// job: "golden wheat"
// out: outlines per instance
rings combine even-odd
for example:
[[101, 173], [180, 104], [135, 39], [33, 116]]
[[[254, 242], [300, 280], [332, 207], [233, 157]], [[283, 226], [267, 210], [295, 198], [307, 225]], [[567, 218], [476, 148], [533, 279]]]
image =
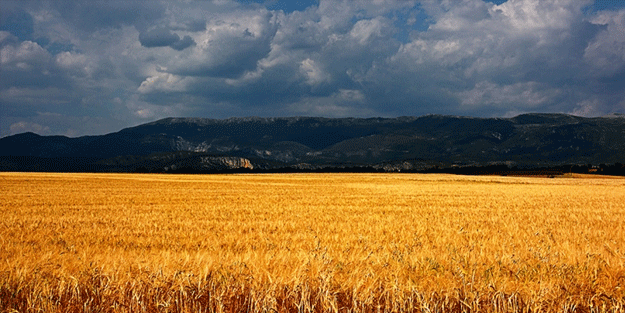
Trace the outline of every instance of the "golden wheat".
[[414, 312], [625, 312], [625, 179], [574, 178], [467, 177], [450, 175], [376, 174], [210, 175], [47, 174], [41, 173], [0, 173], [0, 310], [8, 312]]

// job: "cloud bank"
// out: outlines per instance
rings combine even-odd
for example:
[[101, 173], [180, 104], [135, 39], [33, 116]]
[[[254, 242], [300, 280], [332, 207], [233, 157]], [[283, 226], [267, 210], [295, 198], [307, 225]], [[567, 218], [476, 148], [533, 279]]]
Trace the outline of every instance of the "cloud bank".
[[599, 0], [413, 1], [337, 1], [264, 2], [223, 0], [207, 1], [27, 1], [5, 0], [0, 15], [0, 137], [24, 131], [75, 136], [107, 132], [168, 116], [191, 116], [217, 118], [236, 116], [302, 116], [355, 117], [445, 114], [480, 116], [510, 116], [526, 112], [559, 112], [594, 117], [614, 112], [625, 113], [625, 7]]

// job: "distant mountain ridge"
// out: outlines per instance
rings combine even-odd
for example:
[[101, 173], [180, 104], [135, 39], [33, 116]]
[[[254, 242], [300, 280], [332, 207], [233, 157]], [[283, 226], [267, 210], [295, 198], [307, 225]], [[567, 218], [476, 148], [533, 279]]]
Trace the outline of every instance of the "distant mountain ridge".
[[[435, 166], [503, 164], [525, 166], [549, 166], [567, 164], [611, 164], [625, 161], [625, 115], [615, 114], [603, 117], [587, 118], [563, 114], [524, 114], [510, 118], [479, 118], [456, 116], [430, 115], [415, 117], [381, 118], [331, 118], [309, 117], [262, 118], [256, 117], [220, 119], [194, 118], [167, 118], [104, 135], [73, 138], [61, 136], [41, 136], [31, 133], [18, 134], [0, 139], [0, 170], [30, 170], [16, 161], [16, 157], [39, 158], [29, 161], [53, 158], [79, 158], [97, 170], [108, 171], [164, 170], [174, 168], [184, 168], [190, 171], [208, 171], [212, 168], [239, 168], [240, 164], [247, 164], [248, 169], [351, 167], [369, 166], [384, 169], [417, 169]], [[209, 158], [240, 158], [219, 161]], [[40, 165], [37, 169], [54, 170]], [[183, 165], [174, 165], [184, 159]]]

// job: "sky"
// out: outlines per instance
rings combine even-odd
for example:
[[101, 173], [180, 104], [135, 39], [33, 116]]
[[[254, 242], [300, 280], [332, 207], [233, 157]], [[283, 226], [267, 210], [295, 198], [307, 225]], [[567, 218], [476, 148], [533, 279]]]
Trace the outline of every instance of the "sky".
[[617, 0], [346, 0], [217, 0], [209, 1], [175, 0], [166, 1], [150, 0], [0, 0], [0, 137], [31, 131], [41, 135], [63, 135], [72, 137], [103, 134], [167, 117], [191, 117], [220, 118], [255, 116], [389, 117], [437, 114], [483, 117], [510, 117], [529, 112], [570, 114], [592, 117], [625, 112], [625, 1]]

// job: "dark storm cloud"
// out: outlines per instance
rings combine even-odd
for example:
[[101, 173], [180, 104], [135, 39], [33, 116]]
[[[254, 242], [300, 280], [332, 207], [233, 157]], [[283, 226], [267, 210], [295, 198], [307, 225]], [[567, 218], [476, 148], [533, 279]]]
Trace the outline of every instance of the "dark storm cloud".
[[142, 46], [150, 48], [153, 47], [163, 47], [168, 46], [176, 50], [181, 51], [195, 43], [191, 37], [187, 35], [181, 39], [177, 34], [173, 33], [169, 30], [164, 28], [158, 28], [139, 34], [139, 40]]
[[168, 29], [160, 28], [156, 29], [139, 34], [139, 40], [142, 46], [147, 47], [160, 47], [169, 46], [174, 44], [180, 40], [180, 38], [177, 34], [171, 33]]
[[32, 16], [28, 12], [16, 5], [15, 2], [8, 1], [5, 5], [4, 2], [0, 11], [0, 31], [6, 31], [22, 40], [31, 40], [34, 29], [34, 24]]
[[[39, 88], [55, 87], [66, 88], [69, 86], [68, 79], [59, 70], [55, 65], [53, 56], [46, 50], [35, 42], [29, 41], [24, 41], [20, 42], [17, 38], [10, 34], [0, 31], [0, 52], [1, 56], [0, 63], [2, 76], [0, 74], [0, 91], [13, 88], [13, 90], [26, 87]], [[11, 102], [10, 97], [5, 100]]]
[[194, 40], [189, 36], [185, 36], [180, 40], [170, 45], [173, 49], [180, 51], [185, 49], [195, 44]]
[[[0, 107], [0, 136], [28, 129], [47, 133], [86, 134], [115, 130], [121, 125], [130, 125], [167, 116], [199, 116], [221, 118], [250, 115], [395, 116], [435, 113], [480, 116], [508, 116], [526, 112], [559, 112], [593, 116], [625, 111], [625, 36], [625, 9], [601, 0], [411, 1], [380, 0], [372, 1], [330, 0], [293, 2], [269, 1], [64, 1], [4, 1], [0, 16]], [[82, 120], [95, 122], [93, 127]]]
[[164, 3], [157, 1], [143, 0], [121, 1], [108, 1], [100, 0], [84, 1], [62, 0], [49, 1], [52, 6], [64, 19], [78, 28], [85, 31], [92, 32], [102, 28], [113, 27], [120, 27], [124, 25], [135, 25], [139, 28], [143, 28], [154, 20], [161, 18], [163, 16], [165, 8]]

